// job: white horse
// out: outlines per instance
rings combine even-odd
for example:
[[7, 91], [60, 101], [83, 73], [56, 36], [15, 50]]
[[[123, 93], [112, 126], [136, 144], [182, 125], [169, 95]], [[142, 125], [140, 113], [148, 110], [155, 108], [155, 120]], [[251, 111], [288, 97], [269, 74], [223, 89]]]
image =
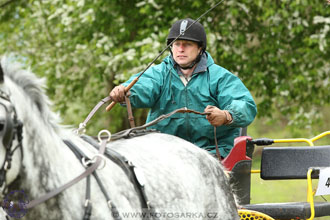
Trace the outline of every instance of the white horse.
[[[152, 133], [129, 139], [122, 139], [109, 142], [107, 146], [122, 155], [138, 168], [143, 175], [145, 193], [150, 203], [154, 208], [153, 212], [149, 214], [149, 219], [155, 218], [162, 219], [217, 219], [226, 220], [239, 219], [233, 195], [226, 176], [220, 163], [205, 151], [186, 141], [177, 137], [158, 133]], [[43, 90], [43, 81], [30, 72], [2, 58], [1, 63], [4, 74], [4, 81], [1, 90], [8, 94], [19, 119], [23, 124], [22, 161], [19, 149], [15, 151], [12, 166], [17, 167], [7, 171], [6, 180], [10, 190], [24, 190], [30, 201], [39, 197], [63, 185], [86, 170], [66, 145], [62, 140], [69, 140], [88, 156], [92, 158], [97, 152], [95, 148], [86, 142], [67, 127], [58, 124], [58, 116], [48, 108], [50, 103]], [[123, 169], [111, 160], [107, 159], [104, 169], [96, 171], [117, 210], [121, 219], [142, 219], [143, 207], [140, 196], [137, 192], [136, 187], [129, 179]], [[24, 218], [29, 219], [82, 219], [84, 212], [86, 181], [82, 180], [72, 186], [56, 196], [28, 210]], [[104, 196], [93, 177], [91, 177], [91, 202], [93, 206], [91, 219], [114, 219], [114, 213], [109, 208]], [[0, 165], [3, 164], [5, 150], [1, 149]], [[14, 183], [10, 183], [15, 178]]]

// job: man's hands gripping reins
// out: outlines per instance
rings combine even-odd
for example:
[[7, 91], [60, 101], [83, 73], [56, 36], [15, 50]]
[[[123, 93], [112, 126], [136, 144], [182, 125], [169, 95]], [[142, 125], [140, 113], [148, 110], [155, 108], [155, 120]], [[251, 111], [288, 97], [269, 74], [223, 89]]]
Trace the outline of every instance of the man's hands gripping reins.
[[118, 86], [117, 86], [111, 91], [109, 95], [114, 102], [121, 103], [125, 101], [125, 96], [129, 96], [130, 95], [130, 91], [126, 92], [125, 87], [126, 86], [120, 85]]
[[[232, 117], [230, 113], [226, 110], [222, 110], [215, 106], [208, 105], [204, 110], [204, 113], [208, 113], [206, 115], [206, 119], [209, 121], [212, 126], [218, 127], [218, 126], [230, 124], [232, 121]], [[123, 103], [125, 100], [125, 95], [127, 98], [130, 94], [130, 91], [126, 92], [125, 86], [121, 85], [120, 85], [118, 86], [117, 86], [111, 91], [109, 95], [113, 101], [119, 103]]]
[[230, 113], [226, 110], [222, 110], [214, 106], [212, 106], [208, 105], [204, 110], [205, 113], [210, 113], [208, 114], [207, 114], [206, 118], [210, 123], [212, 125], [216, 127], [229, 124], [232, 122], [232, 117]]

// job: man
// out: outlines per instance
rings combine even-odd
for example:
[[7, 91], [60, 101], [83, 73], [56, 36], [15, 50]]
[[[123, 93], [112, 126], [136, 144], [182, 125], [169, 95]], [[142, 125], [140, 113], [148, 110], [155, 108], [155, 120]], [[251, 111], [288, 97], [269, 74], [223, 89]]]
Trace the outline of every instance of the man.
[[[131, 88], [129, 97], [133, 107], [140, 108], [150, 108], [147, 120], [148, 123], [163, 114], [167, 114], [179, 108], [185, 107], [197, 111], [210, 113], [207, 117], [191, 113], [181, 114], [179, 112], [151, 127], [165, 133], [175, 135], [187, 140], [208, 151], [215, 154], [214, 126], [216, 126], [218, 146], [222, 157], [226, 157], [233, 146], [234, 138], [239, 135], [240, 127], [245, 127], [253, 121], [256, 115], [257, 111], [255, 103], [249, 91], [240, 80], [240, 79], [222, 67], [215, 64], [211, 56], [206, 50], [206, 34], [203, 26], [197, 22], [187, 30], [187, 28], [195, 21], [189, 18], [175, 22], [171, 28], [167, 40], [167, 46], [181, 33], [184, 32], [182, 36], [174, 42], [170, 48], [171, 54], [164, 59], [161, 64], [151, 67], [146, 71], [135, 85]], [[116, 102], [123, 102], [125, 99], [125, 88], [137, 75], [131, 77], [128, 81], [119, 86], [115, 87], [110, 93], [111, 98]]]

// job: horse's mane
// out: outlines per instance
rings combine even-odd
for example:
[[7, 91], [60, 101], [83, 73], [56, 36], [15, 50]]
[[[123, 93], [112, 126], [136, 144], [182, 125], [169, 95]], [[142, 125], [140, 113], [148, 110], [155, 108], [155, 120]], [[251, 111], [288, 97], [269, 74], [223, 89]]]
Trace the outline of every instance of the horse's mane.
[[[0, 60], [1, 64], [4, 74], [4, 80], [6, 85], [6, 76], [23, 91], [28, 97], [33, 105], [35, 105], [37, 110], [40, 112], [40, 118], [51, 126], [55, 128], [60, 120], [60, 116], [49, 109], [52, 104], [48, 97], [45, 95], [46, 81], [44, 78], [39, 78], [32, 72], [30, 68], [25, 69], [25, 67], [20, 63], [12, 61], [5, 57]], [[15, 94], [9, 94], [11, 96]]]

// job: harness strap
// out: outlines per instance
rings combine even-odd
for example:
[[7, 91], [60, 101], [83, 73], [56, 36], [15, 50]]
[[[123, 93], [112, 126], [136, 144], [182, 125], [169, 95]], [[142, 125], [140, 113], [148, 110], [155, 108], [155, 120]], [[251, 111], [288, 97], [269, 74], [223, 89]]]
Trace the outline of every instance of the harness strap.
[[117, 208], [111, 200], [107, 192], [106, 191], [104, 186], [101, 181], [96, 172], [93, 173], [93, 174], [99, 186], [107, 201], [107, 203], [110, 209], [111, 209], [112, 215], [113, 216], [115, 220], [121, 220], [121, 217], [120, 216]]
[[[128, 99], [128, 104], [127, 106], [131, 109], [128, 109], [129, 119], [131, 127], [131, 129], [128, 129], [124, 131], [118, 133], [118, 135], [123, 136], [127, 136], [133, 131], [137, 130], [141, 130], [158, 123], [159, 122], [171, 116], [176, 113], [192, 113], [202, 115], [208, 115], [211, 113], [199, 112], [194, 110], [188, 109], [186, 107], [175, 110], [172, 112], [168, 114], [159, 116], [158, 118], [150, 122], [138, 127], [135, 127], [134, 120], [132, 113], [131, 106], [128, 98], [125, 97], [127, 102]], [[80, 124], [78, 131], [78, 133], [85, 129], [86, 126], [88, 122], [101, 106], [112, 99], [108, 96], [104, 98], [92, 109], [92, 110], [86, 118], [83, 123]], [[214, 127], [214, 133], [215, 141], [216, 153], [217, 157], [221, 162], [221, 157], [217, 141], [216, 131], [216, 127]], [[107, 108], [113, 103], [112, 107], [115, 103], [116, 102], [112, 102]]]
[[103, 98], [92, 110], [88, 115], [84, 121], [80, 124], [78, 131], [79, 132], [85, 129], [86, 126], [89, 121], [102, 105], [111, 100], [110, 96], [106, 96], [108, 97]]
[[[139, 130], [141, 130], [146, 129], [146, 128], [156, 124], [165, 119], [168, 118], [177, 113], [192, 113], [200, 115], [209, 115], [210, 113], [203, 112], [199, 112], [194, 110], [188, 109], [185, 107], [183, 108], [177, 109], [167, 114], [162, 115], [157, 118], [154, 120], [141, 126], [131, 128], [117, 133], [112, 136], [112, 140], [120, 139], [122, 137], [129, 137], [130, 134]], [[217, 141], [216, 128], [215, 126], [214, 129], [214, 136], [216, 152], [216, 155], [219, 161], [222, 161], [222, 158], [219, 149]]]
[[[94, 163], [81, 174], [67, 183], [56, 189], [55, 189], [39, 198], [34, 200], [27, 204], [26, 209], [28, 209], [32, 208], [49, 199], [55, 196], [66, 189], [70, 187], [81, 180], [88, 176], [97, 169], [101, 162], [101, 158], [97, 156], [96, 161], [95, 163]], [[101, 145], [99, 148], [98, 154], [103, 156], [105, 151], [107, 140], [102, 139], [101, 144]]]
[[216, 126], [214, 126], [214, 137], [216, 149], [216, 155], [219, 161], [221, 162], [222, 160], [221, 154], [220, 153], [217, 141], [216, 130]]
[[[117, 209], [115, 205], [113, 204], [100, 179], [98, 176], [96, 171], [92, 173], [99, 186], [107, 201], [107, 203], [109, 207], [112, 212], [112, 216], [113, 216], [115, 220], [121, 220], [121, 218]], [[75, 155], [80, 162], [85, 158], [88, 160], [90, 160], [75, 144], [68, 140], [63, 140], [63, 141], [70, 149]], [[92, 206], [90, 192], [90, 182], [87, 178], [86, 194], [85, 211], [84, 220], [88, 220], [89, 218], [87, 218], [89, 213], [89, 217], [90, 217], [91, 210]], [[88, 178], [90, 177], [89, 175]]]
[[[10, 144], [5, 146], [6, 150], [5, 157], [4, 161], [0, 169], [0, 187], [4, 188], [3, 189], [2, 191], [5, 192], [7, 189], [6, 180], [6, 176], [7, 172], [11, 167], [12, 157], [15, 151], [19, 148], [21, 151], [21, 160], [23, 160], [23, 154], [22, 141], [23, 137], [22, 132], [23, 124], [19, 121], [14, 118], [15, 124], [14, 122], [13, 128], [14, 130], [12, 139], [10, 142]], [[14, 149], [12, 149], [11, 150], [13, 141], [16, 137], [18, 142], [18, 143]]]
[[[133, 185], [136, 191], [141, 203], [143, 216], [143, 219], [148, 219], [148, 220], [152, 219], [150, 218], [151, 216], [155, 220], [159, 218], [154, 214], [155, 210], [153, 206], [151, 205], [145, 192], [144, 185], [144, 183], [140, 182], [139, 181], [140, 178], [138, 178], [135, 170], [136, 168], [131, 161], [130, 161], [122, 155], [110, 148], [107, 148], [106, 151], [105, 156], [122, 168], [122, 169], [125, 173]], [[99, 148], [94, 139], [86, 135], [82, 135], [81, 138], [93, 146], [97, 149]]]
[[[84, 213], [83, 220], [89, 220], [92, 212], [91, 194], [90, 174], [86, 178], [86, 184], [85, 203], [84, 205], [85, 209]], [[63, 140], [63, 142], [67, 145], [77, 158], [80, 162], [81, 162], [83, 158], [87, 158], [86, 157], [80, 149], [75, 146], [71, 141], [67, 140]], [[96, 171], [92, 172], [95, 173], [95, 172]]]
[[199, 112], [194, 110], [188, 109], [185, 107], [183, 108], [177, 109], [167, 114], [164, 114], [160, 116], [152, 121], [141, 126], [136, 127], [132, 128], [116, 133], [112, 138], [112, 140], [114, 140], [118, 138], [114, 137], [115, 135], [118, 136], [125, 136], [123, 137], [129, 136], [130, 133], [140, 130], [146, 129], [146, 128], [156, 124], [165, 119], [168, 118], [177, 113], [192, 113], [202, 115], [208, 115], [211, 113]]
[[92, 212], [91, 194], [91, 190], [90, 175], [86, 177], [86, 190], [85, 203], [84, 207], [85, 205], [85, 210], [83, 218], [83, 220], [89, 220], [91, 216]]
[[135, 127], [134, 117], [133, 114], [131, 104], [129, 97], [125, 96], [125, 100], [127, 108], [128, 118], [131, 128]]

